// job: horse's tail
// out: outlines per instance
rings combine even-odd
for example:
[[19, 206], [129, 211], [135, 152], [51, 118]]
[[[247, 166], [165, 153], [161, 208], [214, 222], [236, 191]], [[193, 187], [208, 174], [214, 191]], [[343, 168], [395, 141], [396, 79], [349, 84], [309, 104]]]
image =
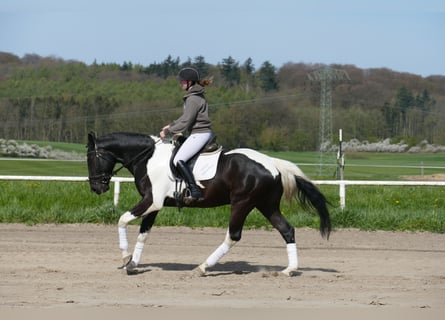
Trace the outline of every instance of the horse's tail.
[[283, 187], [283, 193], [285, 198], [290, 202], [293, 198], [297, 198], [303, 208], [315, 208], [317, 211], [320, 218], [320, 234], [328, 239], [331, 231], [331, 224], [329, 212], [326, 205], [329, 203], [325, 197], [320, 191], [304, 174], [295, 164], [281, 159], [273, 158], [276, 167], [280, 173]]

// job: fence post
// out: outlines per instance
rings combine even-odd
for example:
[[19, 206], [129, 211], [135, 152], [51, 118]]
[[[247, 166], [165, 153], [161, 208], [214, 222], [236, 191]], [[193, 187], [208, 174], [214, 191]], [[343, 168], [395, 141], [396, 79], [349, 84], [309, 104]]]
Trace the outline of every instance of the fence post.
[[119, 201], [120, 187], [120, 180], [116, 179], [114, 182], [114, 196], [113, 201], [115, 206], [117, 206]]
[[339, 188], [340, 204], [342, 210], [344, 209], [346, 200], [345, 198], [346, 194], [345, 189], [345, 184], [342, 179], [339, 184]]

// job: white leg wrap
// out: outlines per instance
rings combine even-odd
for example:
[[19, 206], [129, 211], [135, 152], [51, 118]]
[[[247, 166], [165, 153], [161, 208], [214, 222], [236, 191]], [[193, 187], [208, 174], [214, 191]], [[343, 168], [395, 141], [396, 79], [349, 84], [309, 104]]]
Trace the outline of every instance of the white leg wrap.
[[288, 243], [287, 246], [288, 263], [288, 267], [282, 271], [282, 273], [288, 276], [293, 276], [295, 275], [298, 268], [297, 248], [295, 243]]
[[137, 218], [128, 211], [121, 215], [121, 216], [118, 223], [119, 245], [119, 247], [122, 251], [122, 256], [124, 264], [125, 265], [130, 261], [131, 255], [128, 251], [128, 250], [127, 227], [128, 223]]
[[144, 248], [144, 243], [138, 242], [135, 245], [135, 246], [132, 258], [132, 263], [133, 261], [136, 267], [139, 263], [141, 258], [142, 252]]
[[208, 267], [212, 267], [213, 266], [229, 251], [230, 247], [224, 242], [207, 258], [206, 263]]
[[119, 249], [127, 251], [128, 249], [127, 230], [127, 228], [125, 227], [118, 227], [119, 239]]
[[288, 265], [288, 269], [298, 270], [298, 263], [297, 250], [296, 243], [291, 243], [287, 244]]
[[137, 242], [136, 242], [133, 254], [132, 260], [135, 264], [136, 267], [139, 264], [141, 257], [145, 244], [148, 234], [148, 232], [145, 233], [141, 233], [138, 235]]
[[225, 254], [227, 254], [231, 247], [233, 247], [236, 243], [236, 241], [231, 240], [230, 237], [229, 233], [227, 231], [226, 237], [223, 243], [207, 258], [206, 263], [207, 266], [210, 267], [214, 266]]

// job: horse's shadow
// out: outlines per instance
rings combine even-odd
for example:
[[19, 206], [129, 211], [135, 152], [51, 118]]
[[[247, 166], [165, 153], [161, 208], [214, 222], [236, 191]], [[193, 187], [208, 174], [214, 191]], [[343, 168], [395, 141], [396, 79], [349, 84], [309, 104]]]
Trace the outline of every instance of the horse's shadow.
[[[285, 268], [283, 266], [269, 265], [254, 265], [244, 261], [238, 261], [236, 262], [228, 262], [220, 263], [209, 269], [207, 276], [218, 276], [236, 274], [247, 274], [260, 272], [265, 273], [276, 273], [281, 271]], [[150, 264], [139, 264], [137, 273], [143, 273], [152, 271], [155, 268], [167, 271], [193, 271], [198, 266], [195, 264], [173, 263], [152, 263]], [[295, 275], [299, 276], [306, 272], [310, 273], [311, 272], [338, 273], [336, 269], [309, 267], [302, 268], [299, 268]]]

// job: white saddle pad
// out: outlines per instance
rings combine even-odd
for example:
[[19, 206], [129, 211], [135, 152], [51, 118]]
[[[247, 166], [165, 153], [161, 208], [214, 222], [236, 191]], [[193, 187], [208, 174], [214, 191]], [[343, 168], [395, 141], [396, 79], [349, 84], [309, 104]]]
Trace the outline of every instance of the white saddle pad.
[[208, 180], [214, 178], [217, 169], [218, 161], [220, 155], [223, 148], [220, 148], [214, 152], [201, 154], [197, 159], [193, 169], [193, 173], [195, 177], [195, 180], [199, 181], [204, 180]]

